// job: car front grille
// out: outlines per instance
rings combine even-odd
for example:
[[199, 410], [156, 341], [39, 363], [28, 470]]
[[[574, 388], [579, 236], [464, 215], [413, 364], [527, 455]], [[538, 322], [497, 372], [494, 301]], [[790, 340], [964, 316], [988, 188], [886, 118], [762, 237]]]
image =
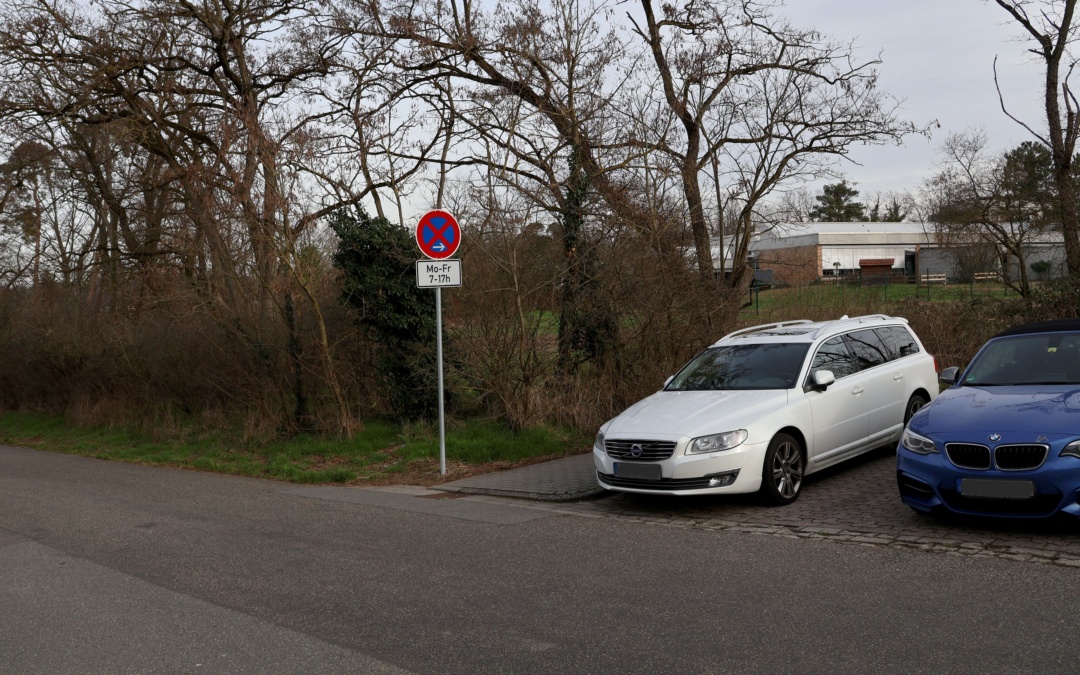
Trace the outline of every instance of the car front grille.
[[[624, 459], [644, 461], [658, 461], [667, 459], [671, 457], [676, 446], [675, 442], [649, 440], [638, 440], [606, 439], [605, 444], [605, 449], [608, 455], [615, 459]], [[641, 450], [639, 454], [634, 455], [634, 446], [640, 446]]]
[[711, 480], [722, 476], [726, 478], [724, 482], [730, 485], [738, 475], [738, 471], [724, 473], [684, 479], [646, 479], [628, 478], [602, 473], [598, 471], [597, 476], [602, 483], [610, 486], [646, 490], [660, 490], [664, 491], [705, 489], [718, 486], [710, 484]]
[[995, 463], [998, 469], [1005, 471], [1017, 471], [1034, 469], [1039, 467], [1044, 463], [1048, 453], [1048, 446], [1039, 444], [1029, 445], [1003, 445], [996, 448], [994, 454]]
[[945, 448], [949, 459], [955, 466], [968, 469], [983, 470], [989, 469], [991, 464], [989, 447], [983, 445], [959, 443], [946, 443]]

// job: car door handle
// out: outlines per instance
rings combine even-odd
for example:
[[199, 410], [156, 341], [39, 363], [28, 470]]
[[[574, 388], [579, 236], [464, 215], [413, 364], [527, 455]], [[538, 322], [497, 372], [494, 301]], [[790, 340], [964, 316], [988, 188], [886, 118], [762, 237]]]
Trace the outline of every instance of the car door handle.
[[893, 379], [896, 380], [902, 380], [904, 377], [904, 373], [900, 372], [902, 373], [896, 373], [893, 375]]
[[860, 386], [857, 386], [852, 390], [852, 394], [854, 395], [858, 395], [864, 392], [864, 387]]

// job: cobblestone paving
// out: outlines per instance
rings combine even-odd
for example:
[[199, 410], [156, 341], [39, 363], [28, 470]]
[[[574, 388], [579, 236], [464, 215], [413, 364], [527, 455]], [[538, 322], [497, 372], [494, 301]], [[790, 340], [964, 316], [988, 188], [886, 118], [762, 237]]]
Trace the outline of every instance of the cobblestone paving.
[[624, 519], [661, 525], [835, 541], [856, 545], [884, 546], [968, 556], [1000, 558], [1080, 568], [1080, 520], [1064, 517], [1047, 521], [1004, 521], [950, 517], [934, 518], [918, 515], [899, 500], [895, 483], [895, 454], [886, 448], [809, 478], [798, 501], [787, 507], [762, 506], [753, 496], [675, 498], [621, 493], [595, 500], [537, 507], [580, 516]]

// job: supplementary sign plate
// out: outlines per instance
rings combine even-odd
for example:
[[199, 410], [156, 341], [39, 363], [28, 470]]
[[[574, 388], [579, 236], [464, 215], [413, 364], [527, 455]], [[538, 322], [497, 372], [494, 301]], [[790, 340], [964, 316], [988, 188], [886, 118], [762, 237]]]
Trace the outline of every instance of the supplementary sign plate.
[[422, 288], [455, 287], [461, 287], [461, 261], [456, 259], [447, 260], [421, 260], [416, 262], [416, 271], [417, 287]]

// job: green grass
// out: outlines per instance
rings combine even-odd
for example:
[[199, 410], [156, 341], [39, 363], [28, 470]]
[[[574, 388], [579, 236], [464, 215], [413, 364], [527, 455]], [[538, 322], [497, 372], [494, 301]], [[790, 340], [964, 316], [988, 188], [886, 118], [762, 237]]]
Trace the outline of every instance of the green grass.
[[[862, 286], [847, 284], [820, 283], [806, 286], [764, 290], [754, 295], [751, 305], [743, 308], [739, 315], [740, 323], [762, 323], [821, 314], [834, 315], [890, 312], [889, 306], [913, 299], [936, 301], [959, 301], [979, 297], [1006, 297], [1006, 291], [1002, 285], [995, 283], [957, 284], [933, 284], [929, 286], [913, 284], [895, 284], [876, 286]], [[752, 300], [749, 293], [745, 301]]]
[[[239, 433], [227, 431], [201, 432], [185, 430], [166, 435], [125, 428], [73, 426], [60, 417], [28, 413], [0, 412], [0, 443], [112, 460], [275, 479], [300, 483], [382, 483], [405, 482], [424, 484], [439, 482], [438, 463], [439, 451], [438, 430], [435, 424], [413, 424], [402, 426], [378, 420], [365, 423], [364, 428], [350, 439], [312, 435], [303, 435], [263, 442], [243, 440]], [[592, 440], [570, 432], [547, 428], [530, 429], [515, 433], [495, 422], [487, 420], [468, 420], [449, 423], [446, 436], [447, 480], [481, 470], [572, 454], [586, 449]]]

